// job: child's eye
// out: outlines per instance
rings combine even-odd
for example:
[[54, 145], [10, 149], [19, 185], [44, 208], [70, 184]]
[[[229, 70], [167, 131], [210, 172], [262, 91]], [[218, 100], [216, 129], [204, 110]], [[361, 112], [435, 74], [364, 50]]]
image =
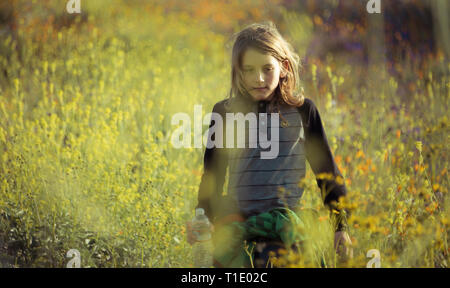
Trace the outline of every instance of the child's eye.
[[272, 71], [274, 69], [270, 67], [271, 68], [266, 68], [266, 71]]

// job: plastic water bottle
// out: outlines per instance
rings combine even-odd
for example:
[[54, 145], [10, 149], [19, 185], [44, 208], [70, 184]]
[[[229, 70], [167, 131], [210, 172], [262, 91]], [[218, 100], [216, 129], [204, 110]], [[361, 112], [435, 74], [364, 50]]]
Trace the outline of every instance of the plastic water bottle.
[[205, 214], [203, 208], [197, 208], [195, 211], [195, 216], [192, 221], [192, 225], [193, 233], [196, 237], [196, 241], [193, 246], [194, 267], [201, 268], [208, 268], [212, 267], [213, 263], [213, 259], [212, 255], [213, 249], [213, 245], [211, 235], [211, 226], [210, 222], [208, 218]]

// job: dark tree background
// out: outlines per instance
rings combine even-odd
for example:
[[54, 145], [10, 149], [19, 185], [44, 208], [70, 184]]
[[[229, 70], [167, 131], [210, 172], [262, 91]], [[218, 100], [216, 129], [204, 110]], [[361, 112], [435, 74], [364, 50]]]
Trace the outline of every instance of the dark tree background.
[[[388, 1], [380, 0], [381, 6], [381, 14], [369, 14], [366, 9], [367, 0], [324, 0], [320, 1], [308, 0], [291, 1], [286, 0], [285, 4], [289, 9], [293, 9], [311, 16], [314, 24], [314, 36], [307, 50], [305, 61], [305, 65], [325, 62], [328, 55], [350, 64], [355, 69], [356, 85], [366, 85], [371, 67], [382, 64], [392, 77], [396, 78], [399, 83], [399, 96], [406, 96], [414, 86], [412, 82], [417, 79], [407, 79], [403, 73], [405, 69], [412, 69], [418, 77], [423, 77], [420, 71], [425, 71], [440, 57], [448, 59], [450, 54], [449, 21], [447, 16], [450, 15], [450, 5], [449, 1], [429, 0], [392, 0]], [[319, 78], [319, 82], [326, 81]]]

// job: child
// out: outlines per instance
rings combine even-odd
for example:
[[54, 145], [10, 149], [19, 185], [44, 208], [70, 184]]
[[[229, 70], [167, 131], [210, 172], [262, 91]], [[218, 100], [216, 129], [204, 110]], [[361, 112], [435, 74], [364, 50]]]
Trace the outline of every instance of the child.
[[[347, 195], [343, 179], [333, 159], [318, 110], [311, 100], [303, 96], [303, 91], [299, 87], [299, 78], [298, 73], [299, 57], [279, 33], [271, 22], [265, 24], [252, 24], [237, 34], [232, 51], [232, 86], [229, 99], [223, 100], [215, 104], [213, 111], [226, 118], [226, 113], [270, 113], [279, 113], [279, 122], [257, 117], [259, 133], [271, 128], [278, 127], [279, 143], [279, 152], [276, 158], [268, 159], [261, 157], [262, 147], [250, 148], [247, 141], [245, 148], [230, 148], [222, 149], [218, 147], [206, 148], [204, 158], [204, 173], [201, 180], [198, 197], [198, 207], [204, 208], [207, 215], [216, 228], [214, 237], [215, 248], [215, 267], [266, 267], [269, 259], [269, 252], [292, 246], [301, 236], [293, 234], [292, 228], [302, 220], [292, 211], [298, 208], [303, 189], [298, 185], [305, 175], [307, 159], [316, 176], [318, 185], [324, 193], [323, 197], [325, 205], [339, 212], [335, 236], [335, 246], [341, 254], [346, 254], [351, 257], [350, 239], [346, 231], [345, 211], [338, 209], [336, 204], [341, 196]], [[242, 251], [244, 239], [248, 243], [257, 243], [252, 248], [250, 263]], [[223, 120], [223, 135], [210, 130], [210, 140], [215, 141], [226, 137], [226, 121]], [[229, 176], [228, 194], [222, 195], [227, 167]], [[188, 241], [192, 244], [194, 240], [191, 227], [188, 222], [187, 229]], [[326, 173], [334, 177], [317, 177]], [[215, 121], [211, 120], [211, 129]]]

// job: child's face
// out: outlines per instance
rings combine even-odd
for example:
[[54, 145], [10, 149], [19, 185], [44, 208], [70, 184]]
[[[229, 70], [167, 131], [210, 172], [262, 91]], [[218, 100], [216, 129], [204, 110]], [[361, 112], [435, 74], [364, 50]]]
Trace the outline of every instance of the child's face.
[[[279, 79], [285, 77], [285, 73], [282, 72], [280, 62], [275, 58], [269, 54], [262, 54], [258, 51], [252, 48], [248, 48], [244, 53], [242, 60], [243, 83], [249, 93], [255, 101], [266, 100], [270, 99], [274, 93], [279, 83]], [[283, 65], [287, 68], [287, 63], [283, 61]]]

